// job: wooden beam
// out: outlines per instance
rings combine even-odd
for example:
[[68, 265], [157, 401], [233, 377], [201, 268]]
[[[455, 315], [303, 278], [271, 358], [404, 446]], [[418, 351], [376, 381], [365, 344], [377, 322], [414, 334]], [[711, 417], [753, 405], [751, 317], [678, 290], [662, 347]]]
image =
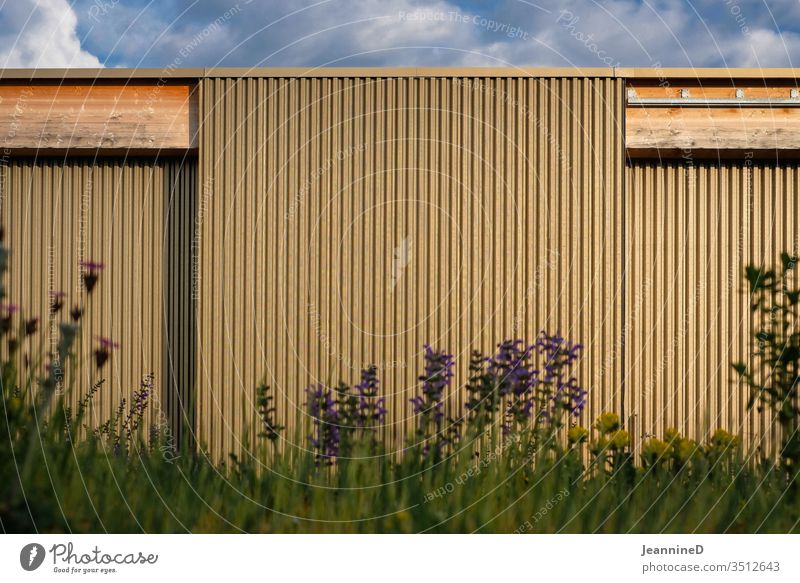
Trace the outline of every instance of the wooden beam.
[[733, 82], [729, 81], [709, 80], [701, 83], [676, 81], [665, 85], [659, 85], [630, 82], [627, 85], [628, 90], [633, 90], [637, 98], [650, 99], [654, 98], [681, 99], [681, 90], [688, 90], [691, 99], [734, 99], [738, 97], [736, 91], [741, 90], [743, 99], [784, 99], [790, 97], [792, 89], [797, 89], [796, 84], [788, 82], [771, 82], [767, 84], [763, 81], [759, 83], [752, 80], [748, 80]]
[[674, 149], [636, 149], [628, 148], [625, 153], [630, 160], [660, 160], [658, 161], [681, 159], [688, 161], [728, 161], [740, 163], [745, 163], [757, 161], [776, 162], [797, 162], [800, 158], [800, 150], [768, 150], [738, 149], [707, 149], [695, 148], [690, 150]]
[[626, 147], [630, 149], [686, 150], [697, 149], [784, 150], [800, 148], [800, 108], [705, 108], [629, 107], [626, 111]]
[[[690, 150], [699, 152], [750, 151], [784, 152], [800, 148], [800, 107], [761, 103], [770, 100], [796, 100], [796, 84], [792, 81], [745, 78], [741, 79], [718, 79], [673, 79], [657, 81], [653, 79], [633, 79], [627, 81], [626, 132], [626, 145], [629, 155], [641, 156], [649, 150], [657, 151], [659, 156], [670, 157], [670, 153]], [[738, 101], [742, 104], [728, 105]]]
[[698, 80], [704, 83], [711, 79], [725, 79], [729, 80], [754, 79], [762, 80], [783, 79], [794, 80], [800, 78], [800, 69], [794, 68], [677, 68], [639, 67], [629, 68], [622, 67], [614, 69], [617, 77], [633, 80], [653, 80], [662, 81], [685, 80]]
[[186, 83], [160, 84], [153, 82], [136, 82], [123, 84], [113, 83], [95, 84], [23, 84], [0, 84], [0, 146], [7, 151], [76, 150], [102, 150], [106, 149], [143, 151], [192, 149], [197, 147], [198, 107], [195, 86]]

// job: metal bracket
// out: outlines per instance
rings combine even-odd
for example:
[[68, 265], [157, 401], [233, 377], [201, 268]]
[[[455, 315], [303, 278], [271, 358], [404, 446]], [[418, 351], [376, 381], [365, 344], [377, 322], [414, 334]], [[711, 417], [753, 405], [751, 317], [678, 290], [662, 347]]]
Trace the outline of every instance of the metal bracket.
[[627, 104], [633, 106], [666, 107], [758, 107], [762, 108], [781, 107], [800, 107], [800, 89], [791, 89], [788, 97], [746, 98], [744, 89], [735, 89], [735, 98], [691, 98], [689, 89], [680, 89], [680, 98], [671, 97], [641, 98], [637, 97], [635, 89], [627, 88]]
[[664, 98], [628, 98], [628, 105], [633, 106], [666, 107], [704, 107], [708, 108], [719, 107], [756, 107], [760, 108], [783, 107], [800, 107], [800, 96], [794, 96], [786, 98]]

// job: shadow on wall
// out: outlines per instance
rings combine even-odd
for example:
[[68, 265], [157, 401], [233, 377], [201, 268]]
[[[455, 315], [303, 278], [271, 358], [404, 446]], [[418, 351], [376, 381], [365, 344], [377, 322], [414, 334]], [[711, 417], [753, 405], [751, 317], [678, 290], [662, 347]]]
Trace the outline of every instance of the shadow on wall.
[[172, 166], [163, 174], [165, 199], [164, 238], [162, 265], [163, 273], [163, 316], [162, 369], [165, 389], [161, 398], [164, 415], [159, 414], [159, 422], [163, 421], [167, 424], [163, 429], [171, 431], [172, 446], [191, 449], [196, 448], [196, 415], [197, 323], [196, 318], [198, 291], [197, 265], [199, 256], [196, 164], [192, 161], [185, 161], [180, 165]]

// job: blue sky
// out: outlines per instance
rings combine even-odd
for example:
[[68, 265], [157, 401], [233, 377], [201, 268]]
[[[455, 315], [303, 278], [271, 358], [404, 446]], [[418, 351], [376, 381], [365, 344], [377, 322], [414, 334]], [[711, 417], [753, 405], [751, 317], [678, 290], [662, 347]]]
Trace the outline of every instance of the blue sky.
[[0, 66], [15, 67], [107, 66], [118, 67], [296, 66], [301, 67], [330, 66], [720, 66], [774, 67], [800, 65], [800, 1], [729, 0], [667, 1], [612, 0], [607, 2], [502, 0], [491, 2], [447, 0], [29, 0], [0, 0]]

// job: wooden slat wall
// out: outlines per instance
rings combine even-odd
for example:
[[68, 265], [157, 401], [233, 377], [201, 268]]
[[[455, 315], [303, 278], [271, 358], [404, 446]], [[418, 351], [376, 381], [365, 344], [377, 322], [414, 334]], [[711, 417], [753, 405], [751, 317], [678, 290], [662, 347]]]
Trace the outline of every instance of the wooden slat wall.
[[[174, 375], [162, 351], [168, 332], [187, 338], [193, 334], [183, 319], [191, 309], [191, 302], [177, 296], [188, 286], [177, 279], [188, 278], [188, 264], [175, 269], [168, 262], [168, 250], [173, 243], [183, 245], [189, 242], [185, 232], [177, 233], [165, 218], [167, 209], [181, 213], [181, 221], [189, 219], [195, 187], [196, 162], [78, 158], [74, 159], [13, 159], [0, 166], [0, 216], [6, 232], [6, 243], [12, 251], [8, 282], [8, 300], [21, 306], [20, 318], [40, 317], [42, 331], [37, 337], [42, 343], [41, 347], [27, 342], [22, 351], [33, 358], [58, 342], [58, 319], [67, 318], [70, 306], [87, 301], [81, 287], [79, 262], [86, 259], [105, 263], [98, 286], [86, 304], [87, 313], [82, 322], [82, 365], [71, 400], [73, 406], [91, 383], [104, 378], [93, 412], [94, 424], [107, 420], [123, 397], [129, 401], [145, 375], [153, 372], [158, 397], [147, 417], [148, 424], [155, 423], [176, 442], [181, 438], [180, 411], [175, 402], [189, 391], [191, 379], [180, 375], [190, 373], [191, 356], [184, 347], [173, 352]], [[103, 370], [98, 372], [91, 363], [91, 353], [100, 335], [122, 343]], [[60, 318], [48, 321], [50, 291], [65, 291], [67, 303]], [[182, 339], [174, 345], [192, 346]]]
[[[390, 432], [399, 439], [411, 425], [409, 398], [418, 392], [424, 342], [453, 351], [458, 362], [457, 388], [464, 380], [470, 349], [490, 351], [499, 340], [515, 336], [533, 340], [541, 327], [556, 330], [588, 345], [579, 375], [593, 390], [584, 422], [601, 411], [620, 408], [621, 318], [621, 226], [624, 161], [621, 123], [624, 104], [622, 80], [590, 78], [205, 78], [201, 84], [199, 243], [198, 428], [201, 445], [217, 454], [238, 449], [239, 440], [254, 433], [254, 386], [263, 375], [276, 392], [280, 422], [292, 426], [305, 409], [304, 387], [315, 382], [356, 381], [361, 366], [378, 364], [391, 418]], [[411, 250], [409, 265], [395, 271], [392, 262], [402, 262], [403, 241]], [[450, 395], [455, 412], [464, 410], [460, 389]]]
[[28, 150], [36, 152], [52, 149], [63, 150], [93, 150], [97, 149], [125, 151], [134, 150], [183, 150], [197, 147], [197, 97], [191, 84], [164, 84], [138, 81], [114, 84], [61, 83], [31, 84], [0, 84], [0, 146], [8, 150]]
[[651, 150], [663, 153], [664, 157], [674, 157], [667, 152], [685, 150], [707, 150], [720, 154], [729, 149], [742, 150], [763, 150], [775, 152], [796, 152], [800, 147], [800, 108], [758, 108], [648, 107], [634, 106], [628, 108], [626, 114], [626, 146], [633, 151]]
[[752, 318], [743, 280], [744, 266], [750, 263], [778, 266], [781, 251], [800, 251], [800, 168], [796, 165], [772, 165], [749, 161], [719, 163], [680, 161], [665, 163], [638, 161], [628, 167], [626, 195], [627, 244], [626, 249], [626, 399], [638, 441], [651, 434], [662, 435], [665, 428], [672, 426], [697, 439], [703, 439], [719, 426], [741, 434], [746, 443], [759, 443], [766, 452], [775, 452], [777, 425], [768, 415], [746, 410], [747, 392], [736, 385], [731, 363], [749, 356]]

